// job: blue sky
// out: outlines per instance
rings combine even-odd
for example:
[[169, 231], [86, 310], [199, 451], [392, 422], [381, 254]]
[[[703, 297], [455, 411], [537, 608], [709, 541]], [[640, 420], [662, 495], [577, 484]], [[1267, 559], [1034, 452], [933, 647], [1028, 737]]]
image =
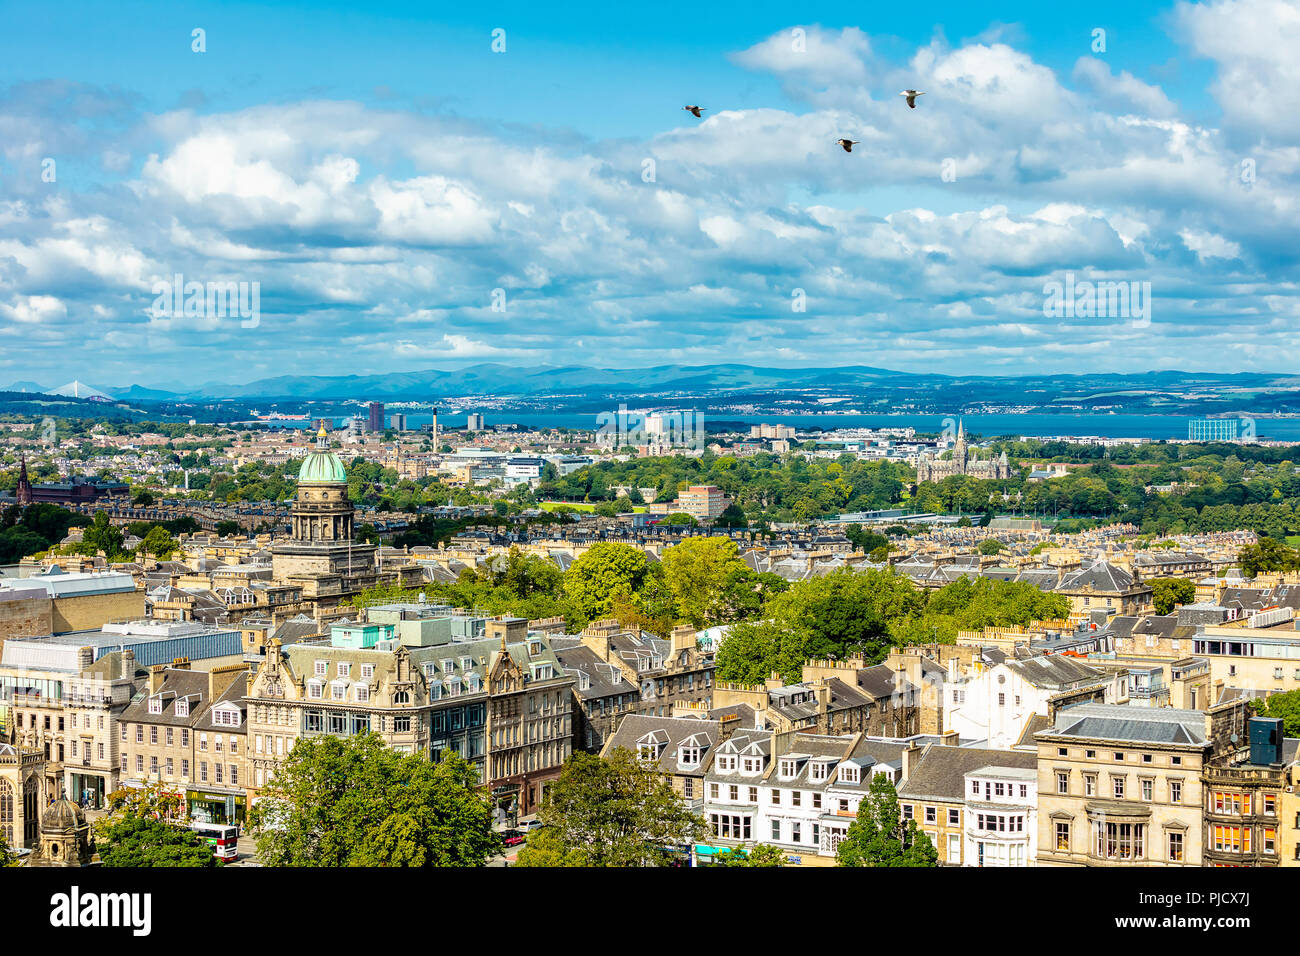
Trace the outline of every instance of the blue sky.
[[[1289, 370], [1295, 360], [1297, 190], [1300, 148], [1300, 9], [1283, 0], [1209, 0], [1168, 5], [1027, 3], [463, 4], [29, 4], [0, 7], [0, 385], [26, 379], [52, 386], [75, 377], [102, 386], [236, 380], [292, 373], [367, 373], [491, 362], [620, 366], [738, 361], [767, 365], [867, 364], [910, 370], [993, 373], [1164, 368]], [[1044, 316], [1044, 286], [1066, 276], [1151, 285], [1152, 315], [1063, 320]], [[225, 316], [156, 314], [154, 285], [179, 273], [188, 281], [257, 283], [261, 311], [252, 324]], [[896, 94], [906, 85], [927, 90], [914, 112]], [[834, 146], [839, 135], [863, 141], [850, 155]], [[685, 102], [709, 107], [702, 122], [681, 111]], [[193, 29], [205, 30], [206, 53], [191, 51]], [[493, 30], [505, 30], [505, 53], [492, 52]]]

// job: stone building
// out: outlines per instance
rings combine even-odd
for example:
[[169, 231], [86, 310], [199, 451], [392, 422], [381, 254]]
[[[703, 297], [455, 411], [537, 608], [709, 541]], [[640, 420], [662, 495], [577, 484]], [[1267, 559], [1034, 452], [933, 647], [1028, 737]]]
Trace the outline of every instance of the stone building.
[[1205, 859], [1203, 837], [1203, 772], [1207, 765], [1240, 752], [1247, 702], [1239, 700], [1202, 711], [1089, 703], [1057, 711], [1053, 726], [1034, 735], [1038, 752], [1038, 865], [1093, 866], [1201, 866]]
[[189, 816], [202, 822], [235, 823], [244, 819], [245, 799], [243, 787], [248, 777], [244, 695], [248, 669], [243, 663], [228, 665], [205, 672], [192, 670], [189, 661], [181, 659], [168, 666], [151, 666], [143, 693], [125, 709], [119, 719], [121, 730], [120, 772], [124, 786], [144, 787], [157, 782], [184, 795]]
[[957, 434], [950, 459], [945, 460], [934, 457], [922, 458], [917, 465], [917, 482], [938, 482], [949, 476], [961, 475], [984, 479], [1009, 479], [1012, 474], [1012, 467], [1005, 452], [997, 458], [980, 460], [977, 452], [969, 448], [964, 432], [964, 424], [959, 420]]
[[715, 665], [712, 654], [699, 649], [695, 630], [688, 626], [678, 626], [668, 642], [644, 632], [625, 629], [612, 620], [594, 622], [579, 635], [555, 635], [550, 639], [562, 667], [574, 677], [574, 747], [598, 753], [627, 714], [670, 716], [677, 705], [688, 704], [706, 707], [712, 701]]
[[39, 813], [44, 804], [44, 755], [41, 750], [7, 742], [0, 742], [0, 836], [11, 850], [34, 847], [39, 835]]
[[1150, 614], [1154, 608], [1153, 588], [1141, 580], [1140, 572], [1130, 572], [1100, 559], [1065, 576], [1053, 590], [1071, 600], [1071, 619], [1078, 620], [1086, 618], [1095, 611], [1105, 611], [1111, 614], [1140, 617]]
[[[423, 569], [412, 564], [379, 570], [376, 559], [377, 546], [354, 540], [354, 506], [348, 495], [346, 470], [338, 455], [329, 448], [326, 430], [322, 421], [314, 450], [305, 458], [298, 475], [297, 488], [291, 519], [291, 539], [270, 547], [274, 588], [291, 588], [293, 598], [274, 620], [283, 620], [290, 611], [303, 610], [303, 606], [332, 608], [366, 589], [381, 583], [412, 587], [424, 582]], [[262, 615], [269, 609], [253, 603], [245, 611]]]
[[[510, 818], [536, 813], [546, 785], [557, 778], [573, 747], [572, 711], [574, 678], [562, 671], [542, 635], [529, 636], [525, 619], [501, 619], [488, 622], [488, 637], [500, 640], [500, 646], [490, 659], [487, 677], [489, 696], [487, 716], [488, 759], [488, 783], [497, 807]], [[507, 644], [513, 635], [516, 649], [513, 653]]]

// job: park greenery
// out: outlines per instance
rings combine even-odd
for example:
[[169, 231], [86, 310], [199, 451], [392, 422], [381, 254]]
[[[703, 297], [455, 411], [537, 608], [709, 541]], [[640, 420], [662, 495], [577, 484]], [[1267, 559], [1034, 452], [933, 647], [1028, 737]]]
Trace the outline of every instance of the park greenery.
[[72, 527], [89, 523], [91, 519], [51, 504], [37, 503], [23, 508], [13, 505], [0, 511], [0, 565], [19, 562], [24, 556], [46, 551], [64, 538]]
[[837, 851], [837, 865], [845, 867], [937, 867], [937, 852], [930, 840], [917, 826], [915, 820], [902, 818], [895, 787], [884, 774], [876, 774], [872, 779], [867, 796], [861, 801], [855, 821], [850, 826]]
[[412, 867], [481, 866], [500, 846], [492, 829], [492, 805], [473, 765], [450, 750], [435, 764], [424, 754], [399, 752], [385, 746], [378, 734], [368, 733], [345, 738], [329, 735], [299, 739], [249, 814], [249, 828], [257, 843], [259, 860], [266, 866], [397, 866]]
[[682, 804], [666, 775], [642, 763], [627, 749], [617, 748], [605, 757], [575, 751], [567, 760], [558, 779], [547, 787], [538, 816], [542, 826], [529, 833], [526, 846], [518, 853], [517, 867], [566, 867], [579, 866], [626, 867], [667, 866], [680, 859], [683, 846], [704, 838], [708, 832], [705, 821]]
[[1034, 620], [1062, 618], [1069, 612], [1065, 596], [1044, 592], [1030, 584], [982, 578], [971, 580], [963, 578], [929, 593], [891, 569], [843, 570], [796, 583], [767, 602], [759, 620], [736, 624], [717, 652], [717, 679], [745, 683], [759, 683], [775, 673], [787, 681], [799, 681], [805, 660], [861, 656], [868, 664], [882, 661], [892, 646], [934, 642], [954, 643], [959, 630], [977, 630], [990, 626], [1024, 625]]
[[[706, 451], [700, 457], [677, 456], [601, 462], [543, 483], [536, 493], [543, 499], [588, 503], [614, 501], [619, 487], [655, 488], [656, 500], [669, 499], [691, 484], [714, 484], [722, 489], [753, 528], [775, 521], [805, 521], [843, 513], [897, 507], [911, 510], [975, 515], [982, 524], [994, 510], [1064, 519], [1063, 532], [1121, 520], [1137, 525], [1144, 532], [1162, 535], [1248, 529], [1278, 537], [1300, 532], [1300, 478], [1286, 448], [1216, 444], [1174, 444], [1155, 442], [1112, 449], [1059, 442], [998, 440], [979, 452], [985, 458], [1006, 452], [1013, 465], [1013, 477], [1001, 481], [956, 475], [935, 483], [915, 484], [915, 469], [900, 462], [860, 461], [853, 454], [807, 460], [799, 456], [762, 453], [745, 457]], [[1061, 461], [1075, 466], [1066, 475], [1039, 482], [1028, 479], [1033, 465]]]

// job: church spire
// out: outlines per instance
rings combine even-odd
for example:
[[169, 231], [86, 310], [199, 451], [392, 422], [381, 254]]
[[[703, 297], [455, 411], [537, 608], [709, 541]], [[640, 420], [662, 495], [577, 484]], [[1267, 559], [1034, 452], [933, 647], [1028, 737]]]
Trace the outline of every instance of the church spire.
[[20, 471], [16, 491], [16, 498], [19, 505], [30, 505], [33, 500], [32, 487], [27, 472], [25, 460], [25, 454], [20, 454]]

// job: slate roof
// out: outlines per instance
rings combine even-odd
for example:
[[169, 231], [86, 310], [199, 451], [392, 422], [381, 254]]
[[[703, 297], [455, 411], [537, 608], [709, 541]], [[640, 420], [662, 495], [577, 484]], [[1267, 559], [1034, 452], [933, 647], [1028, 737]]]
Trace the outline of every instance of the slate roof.
[[561, 665], [567, 673], [574, 675], [576, 679], [574, 690], [583, 701], [632, 692], [637, 689], [625, 680], [617, 666], [604, 661], [590, 648], [580, 643], [568, 646], [560, 646], [561, 637], [552, 638], [552, 646]]
[[[624, 717], [615, 733], [609, 737], [605, 746], [606, 752], [620, 746], [637, 755], [640, 740], [651, 738], [664, 745], [657, 763], [660, 771], [666, 773], [696, 775], [702, 774], [711, 761], [720, 733], [720, 723], [716, 720], [631, 714]], [[702, 751], [700, 763], [693, 765], [682, 765], [679, 759], [681, 747], [688, 742], [696, 744]]]
[[1141, 708], [1125, 705], [1086, 703], [1064, 709], [1057, 714], [1055, 724], [1048, 734], [1136, 744], [1182, 744], [1197, 746], [1206, 744], [1205, 715], [1200, 711], [1165, 708]]
[[959, 747], [939, 744], [934, 744], [927, 747], [911, 768], [911, 772], [898, 789], [900, 799], [906, 798], [961, 803], [965, 801], [965, 775], [982, 769], [996, 767], [1020, 769], [1037, 769], [1037, 751], [1022, 751]]
[[1123, 569], [1104, 561], [1096, 561], [1089, 566], [1068, 574], [1055, 589], [1063, 591], [1089, 589], [1094, 591], [1119, 593], [1129, 590], [1133, 585], [1133, 575]]
[[1103, 672], [1084, 663], [1078, 659], [1061, 655], [1046, 655], [1008, 662], [1006, 666], [1021, 676], [1025, 681], [1038, 688], [1053, 689], [1076, 685], [1084, 682], [1101, 681], [1105, 676]]

